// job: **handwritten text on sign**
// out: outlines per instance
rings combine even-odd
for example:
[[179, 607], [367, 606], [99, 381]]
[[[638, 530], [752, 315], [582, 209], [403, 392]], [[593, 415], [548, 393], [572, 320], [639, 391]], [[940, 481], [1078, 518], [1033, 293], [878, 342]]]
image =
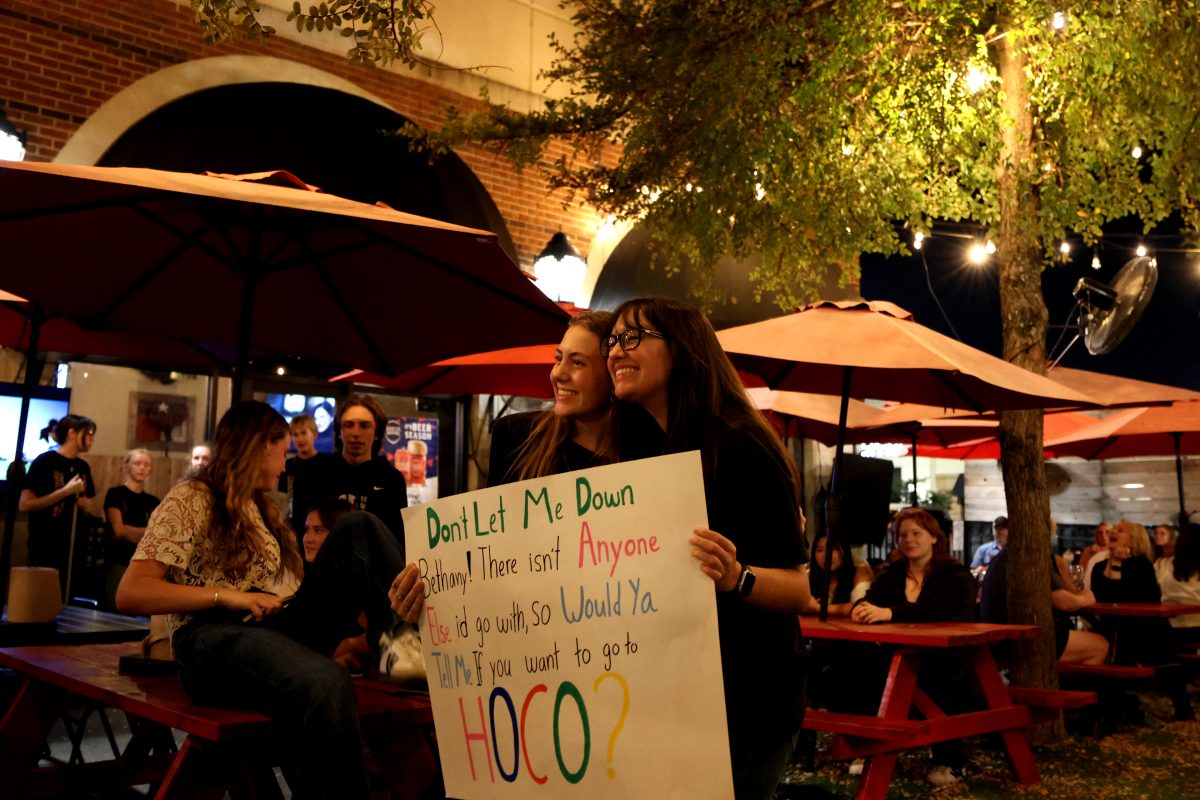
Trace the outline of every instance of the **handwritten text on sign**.
[[446, 498], [404, 511], [408, 559], [419, 564], [427, 595], [422, 638], [448, 795], [460, 798], [564, 797], [725, 798], [732, 796], [713, 583], [700, 572], [687, 543], [693, 527], [707, 524], [699, 455], [695, 452], [601, 467]]

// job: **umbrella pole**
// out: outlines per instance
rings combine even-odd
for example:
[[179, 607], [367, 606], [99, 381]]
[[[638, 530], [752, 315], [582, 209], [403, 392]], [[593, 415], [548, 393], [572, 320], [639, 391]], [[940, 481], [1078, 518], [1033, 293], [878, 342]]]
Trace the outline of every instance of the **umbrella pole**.
[[917, 478], [917, 435], [915, 432], [912, 436], [911, 459], [912, 463], [913, 479], [912, 490], [910, 496], [910, 503], [913, 508], [918, 507]]
[[843, 370], [843, 382], [840, 407], [838, 432], [829, 492], [825, 507], [825, 521], [826, 543], [824, 565], [819, 565], [825, 577], [819, 609], [819, 618], [823, 623], [828, 617], [829, 590], [831, 574], [832, 551], [836, 545], [839, 524], [840, 478], [846, 434], [853, 367], [845, 366]]
[[236, 347], [231, 403], [235, 404], [243, 399], [242, 394], [244, 390], [249, 358], [249, 342], [253, 324], [253, 315], [257, 283], [257, 269], [247, 268], [245, 273]]
[[3, 540], [0, 550], [0, 611], [7, 604], [12, 545], [19, 500], [26, 474], [23, 458], [23, 444], [27, 429], [32, 390], [40, 378], [41, 365], [37, 358], [42, 320], [41, 309], [34, 305], [30, 317], [29, 339], [25, 359], [25, 371], [14, 458], [7, 471], [7, 482]]
[[1185, 504], [1181, 442], [1182, 433], [1174, 431], [1171, 435], [1174, 441], [1175, 449], [1175, 456], [1177, 479], [1177, 488], [1179, 507], [1179, 512], [1178, 525], [1180, 530], [1187, 524], [1189, 519]]

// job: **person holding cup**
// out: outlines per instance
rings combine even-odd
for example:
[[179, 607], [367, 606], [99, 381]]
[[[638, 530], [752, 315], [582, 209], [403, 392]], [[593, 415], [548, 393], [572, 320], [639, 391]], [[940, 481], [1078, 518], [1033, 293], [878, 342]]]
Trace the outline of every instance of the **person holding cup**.
[[59, 420], [53, 420], [40, 432], [43, 439], [53, 438], [59, 449], [45, 452], [32, 462], [18, 501], [18, 510], [29, 514], [28, 561], [29, 566], [53, 567], [58, 570], [60, 587], [65, 593], [69, 560], [71, 556], [71, 538], [78, 508], [88, 511], [88, 502], [96, 493], [89, 465], [80, 456], [90, 450], [96, 434], [96, 423], [85, 416], [69, 414]]

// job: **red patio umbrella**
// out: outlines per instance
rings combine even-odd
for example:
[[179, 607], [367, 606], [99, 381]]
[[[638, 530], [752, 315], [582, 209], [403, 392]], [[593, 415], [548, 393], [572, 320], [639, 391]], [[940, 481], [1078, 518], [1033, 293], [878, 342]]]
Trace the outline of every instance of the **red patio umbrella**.
[[[190, 341], [208, 352], [214, 345], [234, 348], [235, 390], [239, 389], [250, 351], [298, 357], [388, 375], [483, 348], [512, 347], [559, 340], [568, 315], [543, 295], [504, 253], [493, 234], [316, 192], [286, 173], [266, 173], [241, 179], [140, 169], [0, 162], [0, 249], [7, 265], [0, 286], [88, 329], [156, 335]], [[297, 312], [297, 297], [308, 299], [309, 314]]]
[[413, 395], [495, 394], [542, 398], [551, 398], [550, 371], [555, 361], [556, 343], [492, 351], [447, 359], [391, 377], [356, 370], [334, 377], [330, 381], [349, 381], [375, 385]]
[[[234, 178], [140, 169], [0, 162], [0, 252], [5, 260], [0, 289], [27, 299], [47, 314], [61, 316], [89, 330], [151, 335], [185, 341], [205, 352], [233, 348], [234, 397], [239, 399], [251, 351], [300, 358], [392, 375], [437, 360], [493, 347], [512, 347], [559, 340], [568, 315], [543, 295], [504, 253], [493, 234], [324, 194], [281, 172]], [[7, 577], [10, 536], [0, 552], [0, 603]], [[308, 299], [310, 314], [297, 312], [296, 297]]]
[[[770, 387], [842, 396], [838, 439], [830, 489], [831, 505], [826, 508], [827, 530], [836, 536], [838, 484], [850, 397], [899, 400], [979, 412], [1019, 408], [1070, 407], [1094, 405], [1090, 398], [917, 324], [908, 312], [890, 303], [858, 301], [836, 302], [824, 301], [806, 306], [795, 313], [718, 332], [720, 342], [739, 368], [761, 376]], [[823, 597], [821, 615], [826, 615]]]
[[1063, 436], [1047, 440], [1046, 446], [1059, 456], [1072, 455], [1093, 459], [1163, 455], [1175, 455], [1179, 504], [1179, 521], [1181, 525], [1188, 521], [1183, 484], [1182, 454], [1200, 454], [1200, 401], [1176, 403], [1165, 407], [1133, 408], [1115, 412], [1091, 425]]

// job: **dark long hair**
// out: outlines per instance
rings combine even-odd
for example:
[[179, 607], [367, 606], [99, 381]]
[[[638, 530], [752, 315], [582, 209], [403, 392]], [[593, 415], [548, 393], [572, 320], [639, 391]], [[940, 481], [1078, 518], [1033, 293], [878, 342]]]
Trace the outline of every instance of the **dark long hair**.
[[[853, 589], [857, 569], [847, 544], [835, 538], [832, 544], [841, 558], [841, 563], [833, 575], [836, 582], [834, 596], [829, 599], [831, 603], [847, 603]], [[814, 566], [809, 575], [811, 592], [814, 597], [819, 598], [826, 592], [824, 562], [829, 555], [825, 554], [820, 559], [819, 564], [814, 561]], [[816, 536], [813, 543], [814, 560], [819, 541], [825, 540], [829, 547], [829, 537], [823, 532]]]
[[60, 445], [65, 443], [71, 430], [95, 434], [97, 427], [96, 422], [85, 416], [72, 414], [68, 414], [59, 420], [51, 419], [46, 427], [41, 430], [40, 439], [47, 440], [52, 436], [55, 442]]
[[[561, 447], [571, 435], [571, 419], [556, 415], [550, 407], [539, 414], [528, 437], [518, 450], [512, 467], [518, 481], [554, 474], [560, 469], [558, 458]], [[602, 340], [609, 334], [614, 316], [608, 312], [583, 312], [570, 319], [568, 327], [582, 326]], [[609, 463], [618, 460], [613, 442], [617, 441], [615, 428], [617, 417], [610, 402], [605, 428], [607, 433], [596, 456], [596, 464]], [[598, 340], [596, 356], [600, 359], [600, 349]]]
[[715, 473], [719, 456], [717, 444], [723, 427], [732, 429], [756, 442], [773, 458], [791, 486], [798, 506], [798, 478], [793, 460], [763, 415], [750, 401], [733, 365], [723, 350], [709, 321], [699, 310], [688, 304], [668, 298], [640, 298], [627, 301], [614, 310], [614, 326], [627, 319], [642, 327], [663, 333], [672, 360], [668, 383], [667, 452], [682, 452], [700, 449], [706, 477], [711, 478]]
[[1173, 574], [1177, 581], [1185, 582], [1196, 576], [1200, 571], [1200, 525], [1193, 523], [1187, 523], [1181, 527], [1175, 545], [1175, 550], [1173, 560]]
[[214, 566], [237, 581], [244, 575], [254, 555], [266, 556], [264, 545], [255, 533], [254, 521], [247, 513], [247, 507], [253, 504], [270, 534], [278, 543], [282, 567], [296, 576], [303, 575], [303, 562], [295, 536], [274, 504], [259, 487], [265, 447], [289, 435], [288, 424], [281, 415], [267, 404], [257, 401], [244, 401], [235, 404], [224, 414], [218, 424], [212, 448], [212, 460], [196, 479], [207, 487], [213, 498], [209, 535]]

